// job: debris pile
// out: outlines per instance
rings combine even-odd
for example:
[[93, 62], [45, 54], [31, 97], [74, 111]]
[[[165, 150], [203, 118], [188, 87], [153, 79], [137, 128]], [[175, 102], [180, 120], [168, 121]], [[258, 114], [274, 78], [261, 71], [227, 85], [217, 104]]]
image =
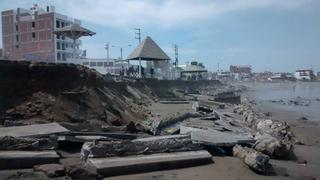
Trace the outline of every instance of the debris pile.
[[273, 120], [269, 119], [266, 119], [265, 115], [261, 113], [254, 111], [251, 105], [247, 104], [242, 104], [235, 107], [234, 112], [243, 115], [243, 121], [246, 122], [248, 126], [255, 130], [255, 136], [256, 142], [254, 147], [257, 151], [262, 152], [272, 157], [277, 158], [285, 158], [289, 156], [292, 152], [293, 145], [294, 139], [293, 141], [294, 136], [290, 129], [289, 125], [286, 123]]

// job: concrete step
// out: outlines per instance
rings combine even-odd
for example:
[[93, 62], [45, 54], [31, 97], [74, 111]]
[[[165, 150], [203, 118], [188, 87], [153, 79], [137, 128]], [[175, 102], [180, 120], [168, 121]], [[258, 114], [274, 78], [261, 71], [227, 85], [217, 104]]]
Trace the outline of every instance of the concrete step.
[[55, 163], [59, 161], [59, 157], [55, 151], [0, 151], [0, 169], [16, 169], [27, 168], [31, 168], [35, 165], [46, 164], [51, 163]]
[[212, 162], [212, 158], [210, 154], [204, 150], [199, 151], [178, 152], [172, 153], [162, 153], [146, 155], [142, 155], [122, 157], [102, 158], [89, 158], [88, 160], [89, 164], [93, 165], [97, 169], [98, 173], [104, 176], [113, 176], [127, 174], [145, 172], [168, 169], [188, 167], [189, 166], [194, 166], [208, 163]]

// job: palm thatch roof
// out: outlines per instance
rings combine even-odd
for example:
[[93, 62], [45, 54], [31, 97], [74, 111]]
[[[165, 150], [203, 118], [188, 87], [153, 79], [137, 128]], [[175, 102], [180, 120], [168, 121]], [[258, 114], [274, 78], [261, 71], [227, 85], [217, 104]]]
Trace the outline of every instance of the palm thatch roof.
[[141, 59], [142, 60], [149, 61], [153, 61], [170, 60], [170, 57], [153, 41], [148, 35], [145, 40], [137, 46], [134, 50], [127, 58], [127, 60], [139, 60], [140, 57]]

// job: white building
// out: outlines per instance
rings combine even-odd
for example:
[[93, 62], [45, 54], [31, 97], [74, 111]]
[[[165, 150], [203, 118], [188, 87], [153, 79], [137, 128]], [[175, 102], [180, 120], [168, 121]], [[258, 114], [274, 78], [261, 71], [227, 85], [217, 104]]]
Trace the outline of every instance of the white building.
[[208, 75], [208, 71], [206, 70], [204, 65], [203, 64], [196, 61], [192, 61], [194, 62], [187, 63], [183, 65], [179, 65], [180, 68], [182, 69], [181, 74], [181, 78], [184, 80], [196, 80], [207, 79]]
[[314, 79], [314, 74], [312, 70], [297, 70], [296, 72], [295, 70], [294, 77], [298, 80], [310, 80]]

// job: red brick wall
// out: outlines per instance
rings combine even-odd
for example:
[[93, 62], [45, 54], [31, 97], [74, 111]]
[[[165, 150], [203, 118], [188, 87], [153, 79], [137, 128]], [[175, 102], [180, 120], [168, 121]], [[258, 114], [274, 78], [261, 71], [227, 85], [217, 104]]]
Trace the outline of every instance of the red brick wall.
[[[13, 24], [13, 17], [14, 19], [13, 11], [6, 11], [2, 12], [3, 26], [3, 36], [4, 40], [3, 45], [6, 52], [7, 58], [13, 60], [28, 60], [39, 61], [54, 62], [54, 56], [55, 58], [54, 49], [53, 28], [54, 22], [54, 18], [53, 13], [44, 14], [40, 15], [36, 15], [34, 20], [35, 24], [35, 28], [32, 28], [32, 21], [21, 21], [17, 22], [18, 28], [18, 33], [16, 33], [16, 24]], [[16, 35], [20, 36], [19, 37], [19, 41], [20, 42], [16, 43]], [[36, 33], [35, 34], [35, 39], [32, 38], [32, 32]], [[16, 45], [20, 46], [17, 49]]]

